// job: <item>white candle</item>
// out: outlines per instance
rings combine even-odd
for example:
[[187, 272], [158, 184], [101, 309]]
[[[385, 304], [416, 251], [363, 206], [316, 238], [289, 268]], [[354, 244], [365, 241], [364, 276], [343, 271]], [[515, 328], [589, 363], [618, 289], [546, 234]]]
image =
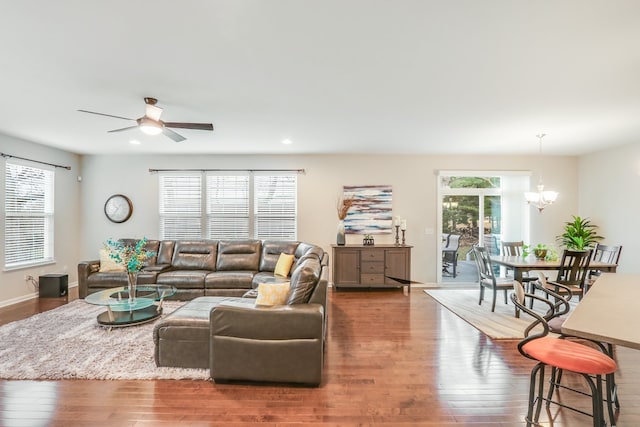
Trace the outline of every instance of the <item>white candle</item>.
[[400, 218], [399, 216], [395, 216], [394, 219], [394, 226], [399, 226], [400, 224]]
[[406, 220], [403, 219], [401, 222], [401, 227], [400, 225], [401, 230], [406, 230], [407, 228], [407, 224]]

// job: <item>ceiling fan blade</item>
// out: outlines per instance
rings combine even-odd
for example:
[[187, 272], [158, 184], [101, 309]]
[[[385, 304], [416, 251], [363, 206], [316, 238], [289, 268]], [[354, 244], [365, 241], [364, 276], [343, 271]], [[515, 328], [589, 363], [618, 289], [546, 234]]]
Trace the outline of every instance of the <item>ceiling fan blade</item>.
[[189, 129], [202, 130], [206, 130], [213, 131], [214, 129], [212, 123], [194, 123], [172, 122], [164, 122], [164, 127], [176, 128]]
[[145, 115], [150, 118], [156, 121], [159, 121], [163, 109], [155, 105], [149, 104], [147, 104], [145, 108]]
[[119, 132], [134, 129], [138, 128], [138, 125], [134, 125], [136, 126], [132, 126], [118, 129], [108, 131], [108, 133]]
[[163, 129], [163, 133], [174, 141], [177, 142], [181, 142], [187, 139], [177, 133], [165, 127]]
[[81, 109], [76, 111], [83, 112], [98, 115], [109, 117], [117, 118], [127, 120], [134, 120], [135, 122], [135, 119], [127, 118], [125, 117], [108, 114], [96, 112], [85, 110], [84, 110]]

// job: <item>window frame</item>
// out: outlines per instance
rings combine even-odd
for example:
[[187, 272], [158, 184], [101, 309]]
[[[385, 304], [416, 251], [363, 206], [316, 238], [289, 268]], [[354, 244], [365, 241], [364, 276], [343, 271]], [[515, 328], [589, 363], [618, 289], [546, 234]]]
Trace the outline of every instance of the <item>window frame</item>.
[[[4, 258], [3, 265], [4, 271], [8, 271], [46, 265], [55, 263], [55, 172], [54, 168], [19, 159], [9, 159], [5, 161], [4, 182]], [[11, 174], [30, 174], [22, 182], [24, 193], [18, 194], [21, 181]], [[10, 224], [13, 219], [23, 220], [23, 227]], [[35, 204], [35, 209], [19, 209], [27, 203]], [[25, 239], [37, 244], [31, 248], [25, 248]], [[43, 175], [41, 180], [27, 182], [26, 179], [34, 179], [38, 175]], [[32, 218], [42, 218], [42, 223], [38, 224]], [[28, 259], [19, 261], [20, 256]]]

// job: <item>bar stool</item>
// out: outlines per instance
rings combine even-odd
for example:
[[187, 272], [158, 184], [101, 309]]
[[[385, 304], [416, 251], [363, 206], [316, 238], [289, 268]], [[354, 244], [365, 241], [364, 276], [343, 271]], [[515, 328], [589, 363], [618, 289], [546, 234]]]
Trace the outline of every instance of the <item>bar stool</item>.
[[[562, 289], [562, 294], [551, 291], [546, 285], [546, 280], [544, 275], [538, 271], [539, 282], [535, 284], [535, 287], [554, 299], [554, 314], [550, 317], [545, 315], [550, 332], [558, 334], [560, 339], [567, 339], [576, 338], [569, 335], [565, 335], [562, 331], [562, 327], [567, 317], [566, 315], [570, 309], [569, 301], [572, 299], [572, 292], [569, 287], [558, 283], [555, 284]], [[609, 416], [612, 425], [615, 425], [614, 420], [615, 416], [613, 406], [620, 409], [620, 403], [617, 394], [617, 387], [615, 381], [615, 374], [611, 373], [606, 375], [607, 394], [606, 403]], [[561, 385], [562, 370], [553, 368], [550, 381], [551, 386], [548, 393], [547, 408], [551, 399], [553, 392], [561, 387], [576, 391], [566, 386]], [[591, 342], [599, 348], [601, 352], [614, 359], [614, 350], [613, 345], [593, 340], [585, 340]]]
[[[554, 315], [554, 305], [551, 301], [533, 294], [527, 294], [519, 281], [513, 281], [514, 292], [511, 296], [512, 302], [522, 311], [532, 316], [534, 320], [524, 331], [525, 338], [518, 343], [518, 350], [523, 356], [538, 362], [531, 372], [528, 412], [525, 420], [528, 427], [538, 422], [543, 400], [563, 407], [592, 417], [594, 427], [601, 427], [607, 425], [604, 419], [603, 402], [602, 377], [614, 373], [617, 368], [616, 362], [604, 353], [576, 342], [550, 337], [547, 319]], [[588, 413], [561, 403], [544, 396], [544, 385], [545, 369], [549, 365], [554, 373], [558, 370], [574, 372], [582, 376], [587, 383], [591, 391], [592, 413]], [[533, 298], [546, 304], [549, 308], [544, 317], [526, 306], [526, 298]], [[537, 333], [532, 333], [533, 329], [539, 325], [544, 329]], [[607, 396], [610, 396], [610, 385], [607, 381]]]

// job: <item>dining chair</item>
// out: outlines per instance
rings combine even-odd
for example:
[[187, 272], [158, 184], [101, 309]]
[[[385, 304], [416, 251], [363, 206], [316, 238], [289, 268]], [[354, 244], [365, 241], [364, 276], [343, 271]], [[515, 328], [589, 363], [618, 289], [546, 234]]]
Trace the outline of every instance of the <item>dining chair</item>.
[[[618, 246], [604, 245], [596, 242], [596, 245], [592, 252], [592, 262], [601, 262], [609, 264], [618, 264], [622, 250], [622, 246]], [[591, 286], [596, 279], [601, 275], [601, 271], [592, 269], [589, 272], [588, 286]]]
[[524, 245], [524, 241], [501, 241], [502, 253], [503, 256], [522, 256], [522, 253]]
[[[522, 256], [524, 245], [524, 241], [501, 241], [502, 255], [505, 256], [515, 256], [519, 257]], [[537, 282], [537, 276], [530, 276], [528, 272], [524, 272], [522, 279], [523, 284], [527, 284], [526, 288], [529, 288], [529, 292], [532, 292], [532, 283]], [[509, 268], [507, 268], [507, 274], [509, 274]], [[531, 304], [534, 302], [531, 300]]]
[[[586, 281], [591, 255], [591, 250], [579, 251], [565, 249], [562, 255], [560, 264], [556, 279], [546, 281], [546, 288], [556, 293], [564, 293], [565, 286], [571, 289], [573, 295], [578, 295], [579, 301], [586, 291]], [[564, 287], [558, 286], [558, 284], [564, 285]]]
[[485, 234], [483, 238], [484, 244], [484, 246], [488, 251], [490, 255], [500, 255], [500, 250], [496, 236], [495, 236], [491, 234]]
[[505, 303], [508, 304], [508, 291], [512, 289], [512, 279], [504, 278], [497, 278], [494, 273], [494, 269], [488, 252], [486, 248], [475, 244], [472, 248], [478, 269], [479, 281], [480, 288], [479, 305], [481, 305], [484, 298], [485, 287], [492, 291], [492, 304], [491, 311], [494, 312], [496, 303], [497, 293], [498, 290], [503, 290]]
[[[606, 354], [588, 346], [577, 342], [549, 336], [550, 329], [547, 320], [554, 316], [555, 306], [550, 300], [534, 294], [526, 293], [523, 285], [517, 281], [513, 281], [513, 287], [514, 291], [511, 295], [511, 300], [518, 309], [532, 317], [534, 321], [525, 328], [524, 339], [519, 342], [517, 348], [521, 355], [538, 362], [531, 371], [528, 410], [525, 420], [528, 427], [538, 424], [542, 403], [546, 402], [547, 409], [552, 403], [560, 406], [592, 417], [594, 427], [605, 426], [603, 403], [603, 377], [614, 373], [617, 369], [617, 363]], [[551, 400], [553, 390], [545, 397], [544, 389], [545, 367], [551, 367], [553, 378], [558, 370], [573, 372], [583, 377], [590, 389], [590, 395], [592, 402], [592, 412], [588, 413], [561, 402]], [[546, 313], [542, 314], [527, 307], [526, 299], [534, 299], [547, 305]], [[611, 383], [606, 381], [606, 395], [610, 396]], [[610, 418], [611, 424], [615, 424], [614, 420]]]

